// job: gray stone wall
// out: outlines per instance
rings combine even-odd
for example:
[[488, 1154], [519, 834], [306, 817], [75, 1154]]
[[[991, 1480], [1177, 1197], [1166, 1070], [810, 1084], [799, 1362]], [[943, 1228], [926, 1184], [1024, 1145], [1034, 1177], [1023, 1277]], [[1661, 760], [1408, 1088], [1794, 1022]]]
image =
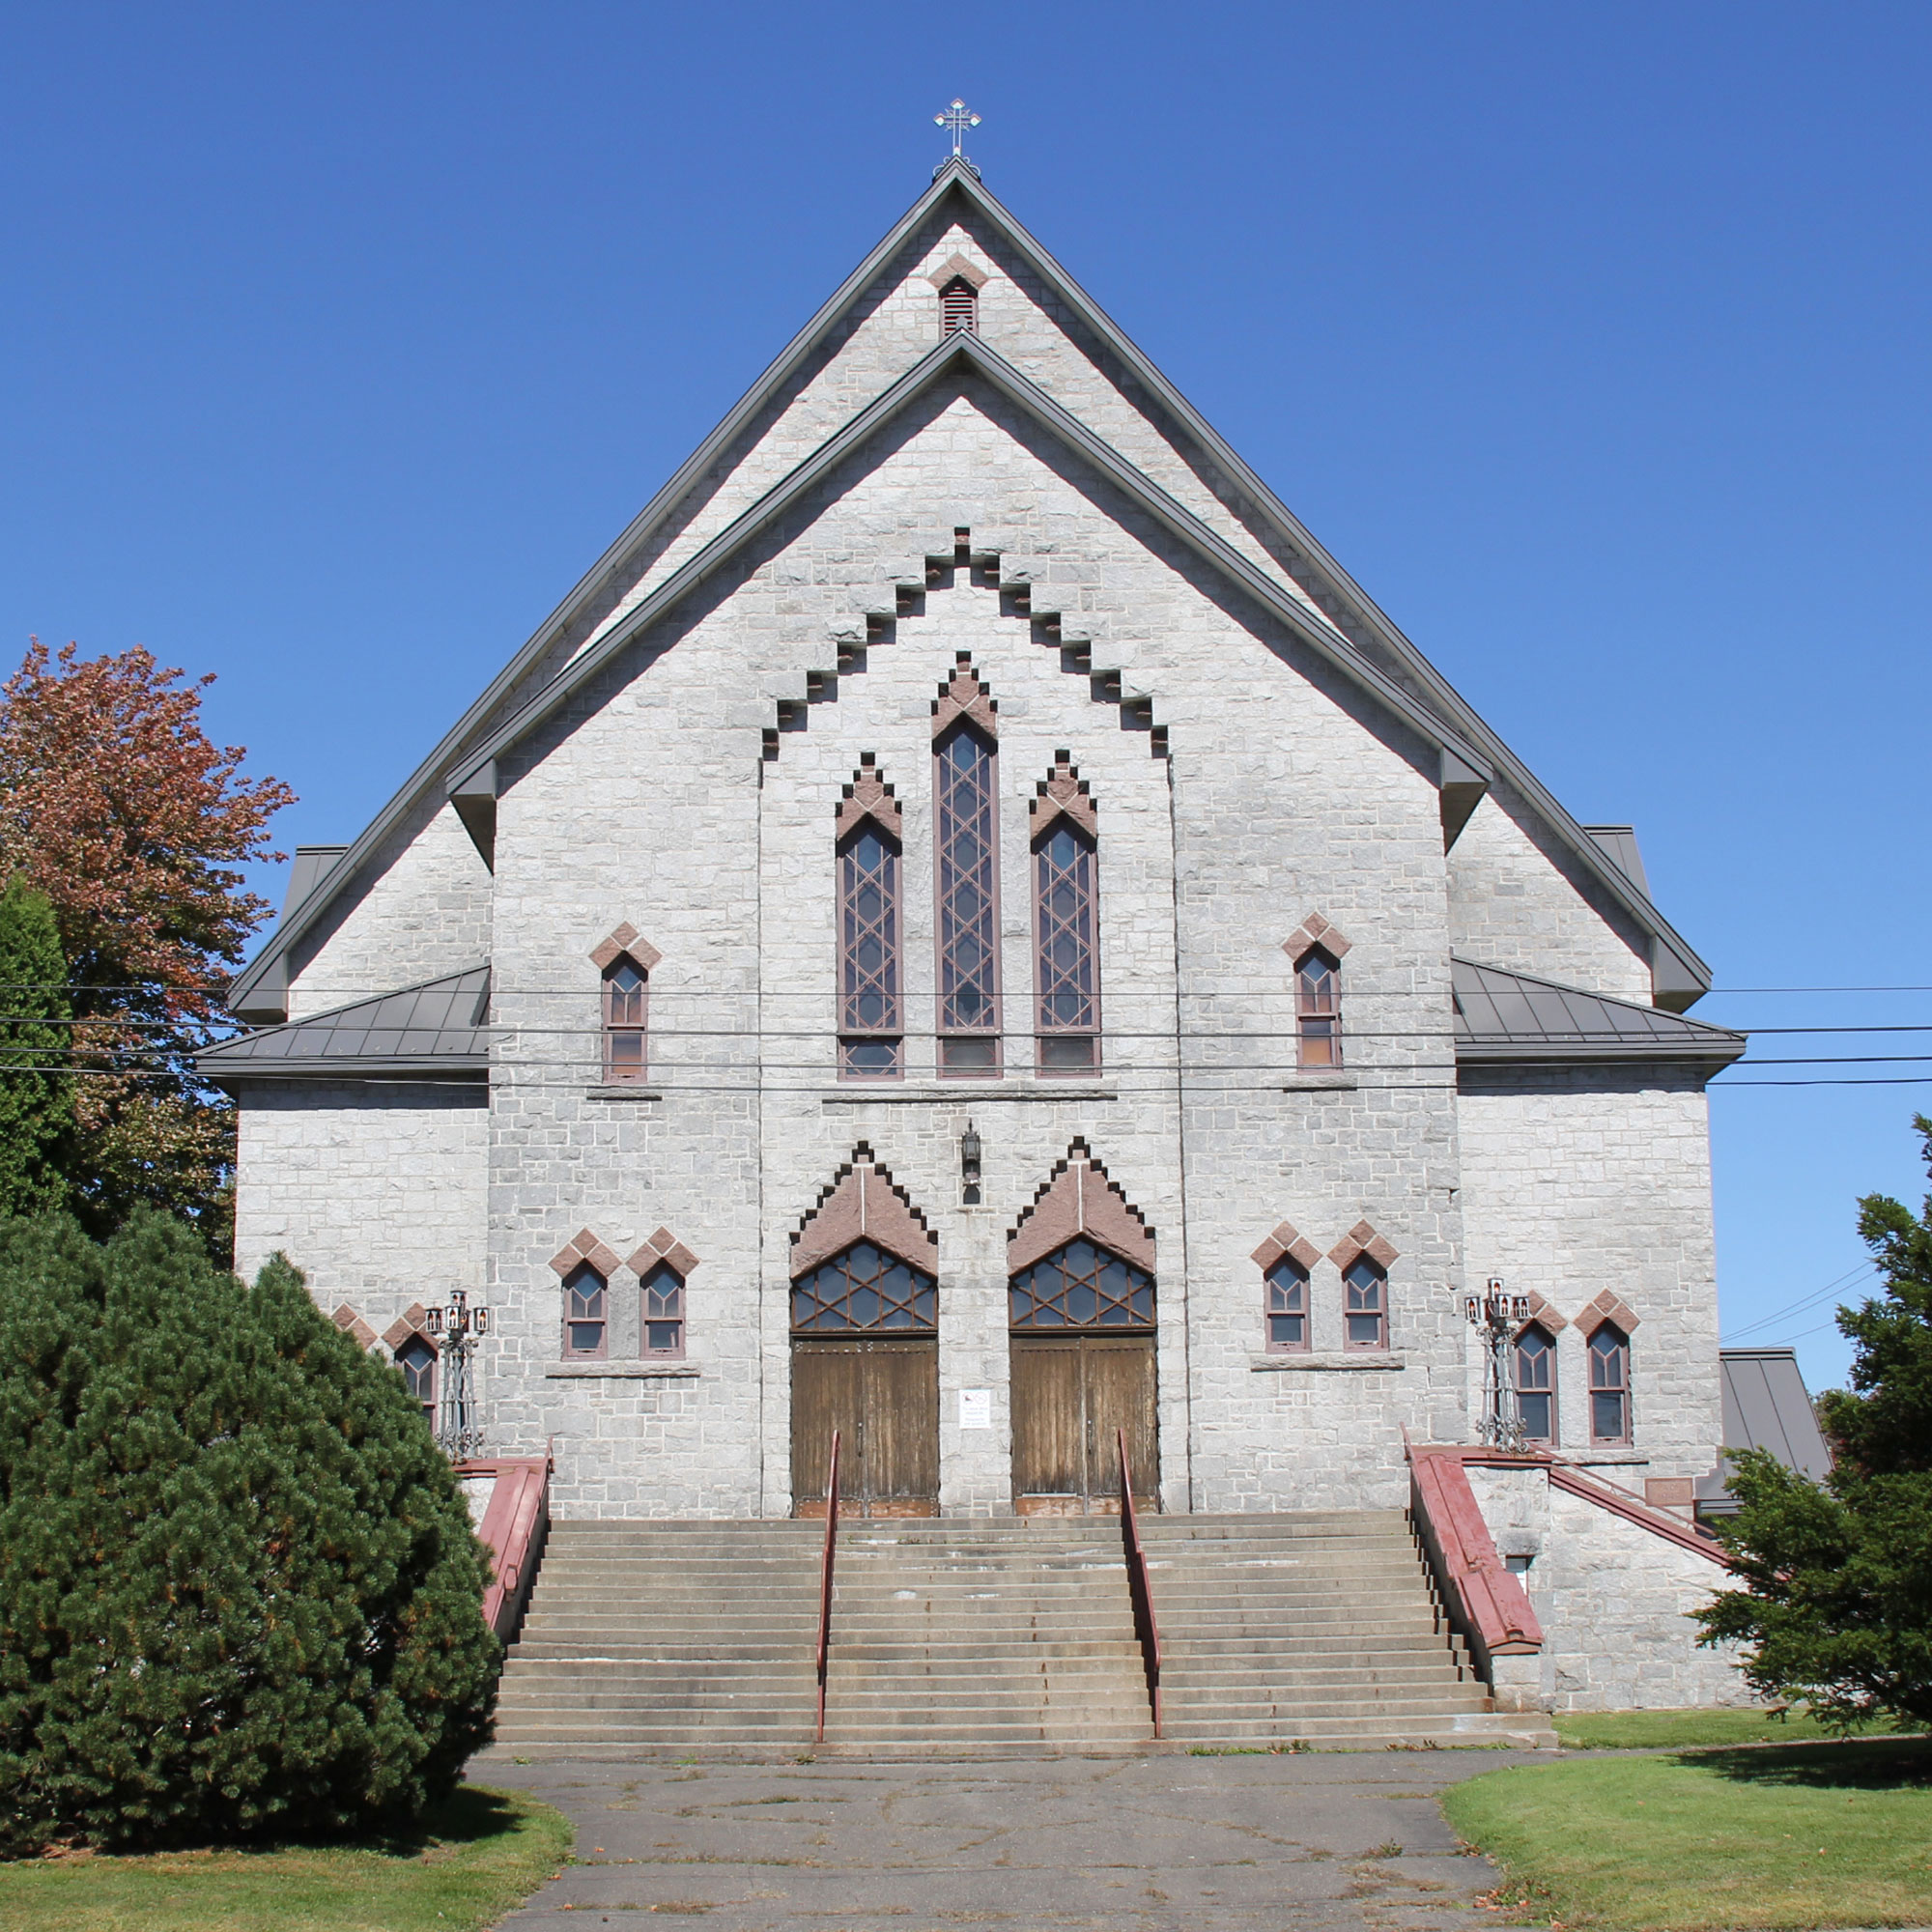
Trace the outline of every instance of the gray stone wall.
[[[1556, 1330], [1559, 1446], [1565, 1455], [1640, 1488], [1645, 1477], [1700, 1477], [1714, 1465], [1720, 1434], [1715, 1259], [1705, 1094], [1693, 1080], [1653, 1070], [1648, 1081], [1618, 1071], [1488, 1072], [1472, 1079], [1460, 1103], [1463, 1213], [1470, 1281], [1500, 1275], [1512, 1293], [1540, 1294], [1569, 1325]], [[1639, 1318], [1631, 1337], [1633, 1443], [1626, 1449], [1596, 1446], [1589, 1435], [1586, 1347], [1577, 1318], [1606, 1289]]]
[[1540, 1471], [1470, 1467], [1468, 1476], [1501, 1555], [1530, 1559], [1522, 1579], [1545, 1634], [1541, 1654], [1497, 1659], [1497, 1695], [1504, 1708], [1591, 1711], [1748, 1705], [1754, 1701], [1737, 1667], [1735, 1646], [1699, 1649], [1690, 1614], [1726, 1584], [1723, 1568], [1598, 1505], [1553, 1488]]
[[246, 1280], [278, 1249], [305, 1272], [312, 1296], [327, 1312], [348, 1301], [379, 1334], [411, 1303], [437, 1304], [456, 1287], [473, 1291], [483, 1278], [485, 1254], [483, 1202], [489, 1115], [482, 1089], [291, 1081], [248, 1084], [241, 1098], [237, 1179], [236, 1267]]

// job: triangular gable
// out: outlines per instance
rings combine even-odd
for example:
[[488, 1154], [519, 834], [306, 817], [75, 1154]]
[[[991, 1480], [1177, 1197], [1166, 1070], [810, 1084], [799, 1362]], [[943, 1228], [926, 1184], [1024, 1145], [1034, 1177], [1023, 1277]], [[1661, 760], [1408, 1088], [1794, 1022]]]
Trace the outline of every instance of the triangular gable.
[[840, 1173], [794, 1235], [789, 1274], [795, 1280], [863, 1239], [929, 1274], [937, 1267], [937, 1239], [904, 1192], [895, 1184], [889, 1172], [875, 1164], [867, 1145], [859, 1143], [852, 1161]]
[[[1277, 568], [1265, 570], [1211, 530], [1214, 542], [1294, 613], [1287, 620], [1311, 640], [1323, 632], [1354, 660], [1359, 673], [1407, 700], [1395, 708], [1431, 719], [1424, 738], [1445, 746], [1442, 786], [1445, 829], [1453, 838], [1495, 774], [1503, 788], [1548, 825], [1583, 873], [1651, 939], [1658, 1002], [1682, 1009], [1709, 986], [1709, 971], [1621, 868], [1570, 816], [1157, 369], [967, 167], [952, 159], [583, 578], [448, 733], [346, 854], [284, 918], [265, 948], [232, 984], [231, 1005], [250, 1018], [278, 1015], [289, 950], [364, 872], [410, 812], [440, 799], [453, 772], [474, 771], [478, 749], [514, 714], [527, 714], [537, 688], [616, 611], [639, 573], [635, 563], [670, 527], [684, 528], [737, 467], [726, 458], [830, 352], [850, 316], [923, 226], [942, 216], [949, 196], [992, 229], [1050, 295], [1062, 325], [1092, 340], [1087, 352], [1109, 384], [1150, 422], [1164, 417], [1165, 440]], [[487, 831], [493, 803], [488, 787], [455, 796], [473, 832]], [[1204, 530], [1206, 526], [1137, 470], [1138, 483]], [[1108, 451], [1110, 469], [1131, 467], [1083, 424], [1079, 439]], [[935, 373], [930, 355], [907, 377], [928, 382]], [[822, 448], [798, 468], [822, 473]], [[675, 577], [717, 549], [715, 537]], [[628, 634], [636, 611], [618, 619]]]
[[1073, 1239], [1084, 1237], [1151, 1275], [1155, 1268], [1155, 1240], [1139, 1212], [1091, 1156], [1084, 1144], [1076, 1140], [1068, 1155], [1023, 1214], [1008, 1239], [1008, 1272], [1025, 1269]]

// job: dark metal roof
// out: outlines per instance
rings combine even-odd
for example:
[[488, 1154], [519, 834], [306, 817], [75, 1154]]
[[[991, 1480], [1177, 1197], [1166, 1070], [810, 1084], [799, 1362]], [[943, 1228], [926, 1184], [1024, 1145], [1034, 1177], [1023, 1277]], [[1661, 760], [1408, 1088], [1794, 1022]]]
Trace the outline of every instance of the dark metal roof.
[[287, 909], [273, 935], [231, 985], [230, 1004], [240, 1012], [281, 1010], [290, 947], [320, 920], [409, 812], [442, 802], [451, 772], [476, 764], [475, 751], [503, 721], [503, 705], [606, 582], [654, 528], [667, 523], [720, 467], [732, 442], [804, 368], [898, 250], [948, 196], [957, 196], [994, 224], [1006, 241], [1179, 427], [1219, 496], [1253, 525], [1271, 532], [1313, 564], [1337, 607], [1339, 638], [1355, 625], [1451, 733], [1476, 748], [1476, 767], [1491, 763], [1653, 942], [1657, 998], [1681, 1008], [1709, 988], [1709, 970], [1619, 865], [1595, 842], [1132, 341], [964, 164], [949, 159], [925, 190], [619, 536], [452, 727], [335, 866]]
[[205, 1076], [213, 1082], [409, 1072], [462, 1079], [488, 1073], [490, 969], [487, 965], [243, 1036], [201, 1052], [197, 1062]]
[[1529, 976], [1458, 958], [1452, 961], [1457, 1064], [1579, 1064], [1636, 1061], [1684, 1061], [1716, 1070], [1744, 1055], [1747, 1037], [1655, 1008], [1569, 987]]
[[[1748, 1448], [1769, 1451], [1784, 1465], [1818, 1482], [1830, 1472], [1833, 1460], [1792, 1349], [1721, 1349], [1719, 1352], [1723, 1445], [1728, 1451]], [[1733, 1514], [1738, 1504], [1724, 1491], [1731, 1458], [1724, 1456], [1716, 1470], [1698, 1481], [1698, 1506], [1707, 1514]]]

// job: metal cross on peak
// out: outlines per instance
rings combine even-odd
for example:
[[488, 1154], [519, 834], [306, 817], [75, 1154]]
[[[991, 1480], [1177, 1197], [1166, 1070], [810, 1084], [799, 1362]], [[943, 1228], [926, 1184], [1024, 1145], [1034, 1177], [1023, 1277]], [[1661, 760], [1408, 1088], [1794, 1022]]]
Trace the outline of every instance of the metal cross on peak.
[[963, 135], [967, 128], [980, 126], [981, 117], [968, 109], [962, 99], [954, 99], [948, 109], [934, 117], [935, 125], [948, 128], [952, 134], [953, 157], [964, 159], [962, 149]]

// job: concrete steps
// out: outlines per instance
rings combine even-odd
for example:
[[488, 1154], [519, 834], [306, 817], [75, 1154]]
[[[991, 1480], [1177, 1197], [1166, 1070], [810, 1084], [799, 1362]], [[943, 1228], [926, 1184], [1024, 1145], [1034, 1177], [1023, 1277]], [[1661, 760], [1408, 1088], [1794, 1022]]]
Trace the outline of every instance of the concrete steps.
[[[841, 1523], [836, 1573], [824, 1750], [876, 1756], [1128, 1752], [1156, 1747], [1116, 1520], [1014, 1518]], [[799, 1754], [813, 1747], [820, 1522], [554, 1522], [526, 1625], [505, 1664], [497, 1739], [505, 1751], [612, 1757], [668, 1751], [746, 1756]], [[1401, 1512], [1142, 1519], [1164, 1653], [1164, 1729], [1169, 1747], [1460, 1744], [1535, 1736], [1535, 1720], [1500, 1719], [1440, 1617]]]

